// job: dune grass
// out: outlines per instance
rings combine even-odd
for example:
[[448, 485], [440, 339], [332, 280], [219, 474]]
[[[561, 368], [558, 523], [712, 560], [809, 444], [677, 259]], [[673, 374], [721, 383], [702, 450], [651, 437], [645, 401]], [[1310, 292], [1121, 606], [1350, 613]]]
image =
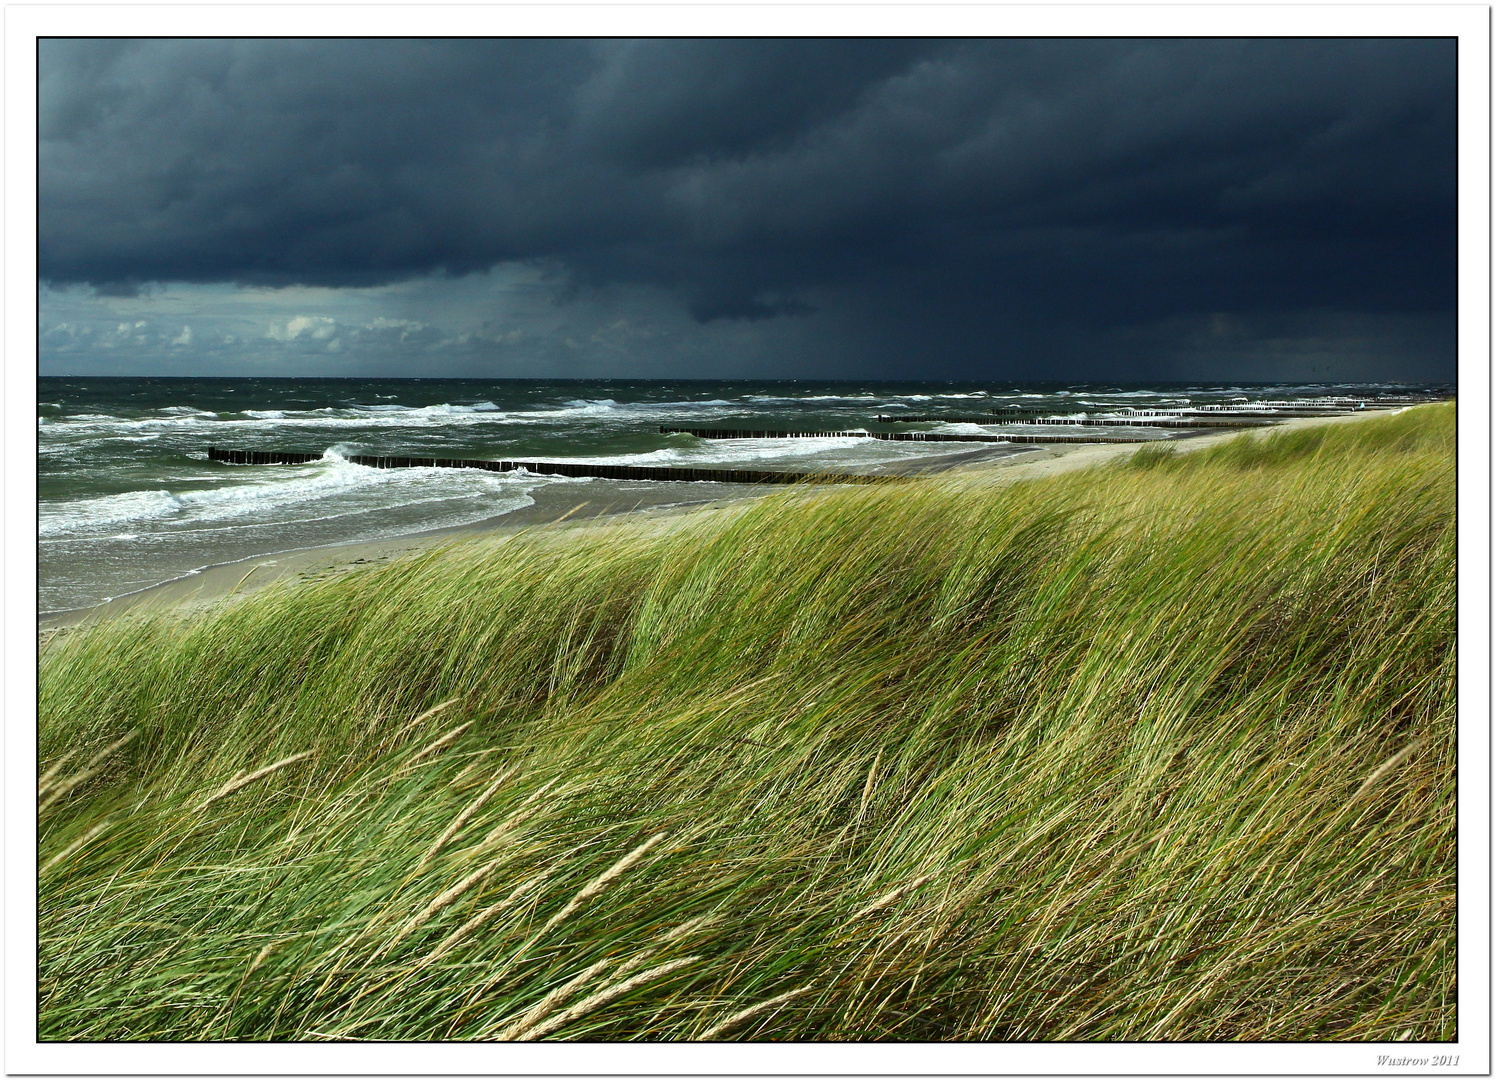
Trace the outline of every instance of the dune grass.
[[1452, 404], [1347, 424], [1243, 437], [1191, 455], [1145, 450], [1117, 465], [1002, 488], [973, 479], [785, 492], [663, 532], [639, 521], [498, 543], [476, 540], [330, 581], [266, 589], [202, 616], [125, 618], [54, 639], [41, 662], [40, 1035], [47, 1039], [1447, 1040], [1455, 1037], [1455, 567]]

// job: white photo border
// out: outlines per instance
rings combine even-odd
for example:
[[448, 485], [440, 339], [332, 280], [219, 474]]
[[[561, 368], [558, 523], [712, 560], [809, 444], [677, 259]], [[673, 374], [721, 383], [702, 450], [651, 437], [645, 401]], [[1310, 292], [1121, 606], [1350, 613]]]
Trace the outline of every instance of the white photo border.
[[[35, 1036], [35, 802], [27, 796], [35, 774], [35, 429], [18, 418], [4, 433], [9, 522], [5, 588], [5, 1073], [51, 1075], [1261, 1075], [1488, 1075], [1490, 1068], [1489, 742], [1490, 726], [1490, 8], [1476, 5], [1248, 5], [741, 4], [614, 4], [174, 4], [8, 5], [5, 10], [6, 400], [36, 400], [36, 40], [48, 36], [129, 37], [579, 36], [596, 37], [757, 36], [1324, 37], [1447, 36], [1459, 39], [1459, 396], [1474, 405], [1462, 411], [1459, 434], [1460, 634], [1459, 829], [1459, 1042], [1452, 1044], [1211, 1044], [1207, 1043], [1041, 1044], [417, 1044], [221, 1044], [39, 1043]], [[1375, 1063], [1383, 1056], [1459, 1055], [1456, 1068], [1389, 1068]]]

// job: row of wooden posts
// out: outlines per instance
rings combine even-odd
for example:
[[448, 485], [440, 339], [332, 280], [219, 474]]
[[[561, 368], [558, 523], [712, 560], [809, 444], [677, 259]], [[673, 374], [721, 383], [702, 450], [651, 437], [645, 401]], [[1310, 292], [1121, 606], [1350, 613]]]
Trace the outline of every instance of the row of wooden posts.
[[[680, 481], [704, 481], [747, 484], [844, 483], [884, 483], [907, 480], [902, 476], [705, 468], [694, 468], [555, 462], [465, 459], [377, 455], [350, 455], [345, 460], [355, 464], [377, 468], [466, 468], [497, 472], [526, 471], [533, 474], [629, 480]], [[324, 459], [322, 453], [237, 450], [208, 447], [209, 461], [240, 465], [304, 464]]]
[[[1256, 403], [1199, 407], [1210, 415], [1184, 414], [1148, 410], [1113, 420], [1083, 416], [1053, 417], [1039, 414], [1051, 411], [1039, 406], [1008, 406], [981, 417], [909, 416], [878, 415], [877, 421], [887, 423], [943, 422], [993, 424], [1001, 417], [1021, 417], [1022, 424], [1180, 428], [1260, 426], [1291, 415], [1329, 415], [1367, 408], [1387, 408], [1434, 399], [1399, 395], [1376, 398], [1336, 398], [1317, 401]], [[786, 484], [812, 482], [877, 483], [906, 480], [904, 476], [734, 469], [444, 458], [383, 455], [355, 455], [345, 458], [352, 463], [375, 468], [465, 468], [499, 472], [523, 470], [533, 474], [630, 480], [701, 481], [752, 484]], [[1147, 436], [1023, 434], [952, 434], [933, 432], [797, 431], [660, 426], [661, 434], [686, 434], [705, 439], [824, 438], [869, 438], [887, 441], [1033, 444], [1098, 443], [1140, 444], [1151, 440]], [[234, 450], [208, 447], [208, 460], [240, 465], [303, 464], [324, 459], [321, 452]]]
[[[1274, 418], [1225, 416], [1213, 417], [1173, 416], [1102, 418], [1079, 416], [1054, 417], [1023, 414], [1016, 422], [1028, 425], [1184, 428], [1257, 427], [1275, 423]], [[986, 425], [1012, 421], [996, 415], [979, 417], [927, 416], [877, 415], [876, 422], [895, 424], [940, 422]]]
[[1093, 426], [1138, 426], [1187, 428], [1267, 425], [1292, 417], [1345, 415], [1369, 409], [1387, 409], [1427, 399], [1409, 397], [1392, 399], [1326, 399], [1321, 401], [1227, 404], [1195, 407], [1187, 410], [1151, 409], [1121, 409], [1116, 415], [1095, 417], [1082, 413], [1054, 417], [1050, 406], [1009, 406], [991, 410], [983, 416], [973, 417], [880, 414], [875, 419], [883, 423], [924, 423], [931, 422], [989, 424], [1015, 421], [1024, 424]]
[[1021, 434], [955, 434], [931, 432], [878, 432], [856, 431], [806, 432], [755, 429], [730, 429], [660, 426], [661, 434], [687, 434], [704, 439], [841, 438], [867, 438], [886, 441], [1003, 443], [1044, 444], [1085, 443], [1136, 443], [1152, 441], [1145, 437], [1131, 436], [1076, 436]]

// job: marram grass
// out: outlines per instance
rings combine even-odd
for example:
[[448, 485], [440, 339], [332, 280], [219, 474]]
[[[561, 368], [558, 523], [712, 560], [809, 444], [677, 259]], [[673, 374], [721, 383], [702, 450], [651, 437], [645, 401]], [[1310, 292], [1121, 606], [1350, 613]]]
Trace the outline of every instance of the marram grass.
[[267, 589], [202, 616], [126, 618], [54, 639], [41, 662], [40, 1035], [47, 1039], [1441, 1040], [1455, 1037], [1455, 572], [1453, 406], [1434, 406], [1350, 424], [1239, 439], [1190, 456], [1143, 452], [1117, 466], [1000, 488], [974, 479], [782, 493], [666, 531], [636, 520], [562, 535], [471, 542], [335, 580]]

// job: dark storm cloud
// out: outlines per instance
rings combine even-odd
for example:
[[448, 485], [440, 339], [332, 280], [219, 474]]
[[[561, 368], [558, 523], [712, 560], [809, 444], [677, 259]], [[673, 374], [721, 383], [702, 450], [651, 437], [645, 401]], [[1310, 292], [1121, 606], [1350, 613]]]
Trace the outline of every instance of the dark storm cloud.
[[926, 40], [45, 42], [41, 45], [41, 276], [125, 293], [149, 280], [360, 286], [522, 260], [553, 264], [579, 289], [618, 283], [666, 286], [699, 320], [795, 318], [830, 305], [863, 315], [904, 350], [977, 349], [994, 328], [1034, 343], [1056, 322], [1098, 330], [1223, 311], [1451, 312], [1455, 296], [1455, 43], [1430, 40], [930, 41]]

